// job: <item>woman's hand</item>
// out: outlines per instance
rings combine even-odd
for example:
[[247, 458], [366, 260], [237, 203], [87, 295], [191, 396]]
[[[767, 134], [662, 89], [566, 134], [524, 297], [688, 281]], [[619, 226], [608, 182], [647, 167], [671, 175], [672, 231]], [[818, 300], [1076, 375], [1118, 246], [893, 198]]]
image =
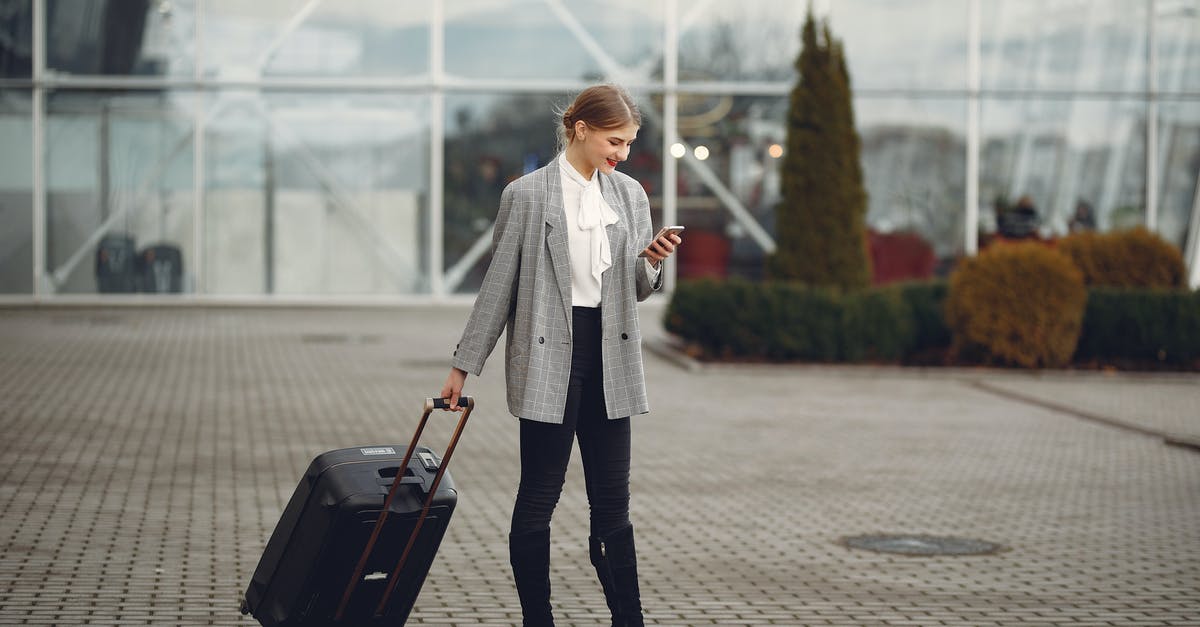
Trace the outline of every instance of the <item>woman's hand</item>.
[[440, 397], [450, 399], [449, 407], [448, 411], [463, 411], [463, 408], [458, 406], [458, 401], [467, 377], [467, 372], [458, 368], [452, 367], [440, 394]]
[[646, 259], [657, 269], [661, 262], [671, 255], [675, 250], [676, 246], [680, 245], [682, 241], [678, 234], [668, 233], [653, 241], [646, 249]]

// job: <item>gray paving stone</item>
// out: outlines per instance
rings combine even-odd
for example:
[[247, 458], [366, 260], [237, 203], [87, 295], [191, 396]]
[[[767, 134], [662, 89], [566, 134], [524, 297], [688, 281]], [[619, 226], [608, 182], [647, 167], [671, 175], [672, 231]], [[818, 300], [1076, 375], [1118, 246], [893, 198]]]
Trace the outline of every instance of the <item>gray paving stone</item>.
[[[633, 501], [649, 623], [665, 625], [1081, 625], [1196, 625], [1200, 597], [1200, 454], [979, 388], [975, 382], [1157, 429], [1197, 433], [1200, 377], [842, 367], [722, 367], [690, 372], [650, 354], [646, 362], [654, 413], [634, 420]], [[437, 391], [468, 310], [463, 308], [0, 308], [0, 609], [0, 624], [251, 625], [236, 605], [278, 515], [311, 457], [324, 450], [354, 445], [407, 443], [422, 398]], [[509, 625], [520, 622], [509, 571], [505, 536], [517, 479], [515, 423], [503, 407], [502, 362], [498, 354], [468, 387], [481, 401], [452, 467], [463, 497], [410, 624]], [[587, 559], [587, 506], [576, 458], [554, 524], [554, 599], [563, 625], [601, 625], [607, 611]], [[1000, 542], [1005, 552], [975, 557], [901, 557], [847, 549], [839, 539], [865, 533], [945, 534]], [[661, 338], [661, 305], [650, 304], [642, 315], [648, 340]], [[427, 439], [438, 449], [449, 436], [450, 420], [436, 420]]]

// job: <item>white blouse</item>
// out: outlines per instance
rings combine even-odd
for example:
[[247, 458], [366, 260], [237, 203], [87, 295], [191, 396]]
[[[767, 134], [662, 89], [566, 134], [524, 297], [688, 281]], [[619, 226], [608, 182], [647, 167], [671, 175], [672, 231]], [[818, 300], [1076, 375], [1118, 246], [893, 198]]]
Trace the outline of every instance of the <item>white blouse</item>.
[[[614, 264], [605, 226], [619, 222], [619, 216], [603, 199], [599, 183], [599, 172], [594, 172], [591, 181], [584, 178], [567, 159], [564, 152], [559, 155], [559, 166], [568, 236], [573, 306], [598, 307], [601, 303], [602, 273]], [[653, 285], [660, 271], [646, 260], [644, 265], [647, 276]]]

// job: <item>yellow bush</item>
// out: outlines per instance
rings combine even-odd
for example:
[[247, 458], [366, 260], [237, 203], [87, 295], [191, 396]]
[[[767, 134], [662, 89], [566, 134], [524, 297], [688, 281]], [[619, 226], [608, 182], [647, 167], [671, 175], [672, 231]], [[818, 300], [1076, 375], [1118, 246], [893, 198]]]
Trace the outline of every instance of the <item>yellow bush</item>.
[[945, 308], [947, 322], [953, 337], [953, 353], [960, 360], [1034, 367], [1058, 367], [1069, 363], [1078, 341], [1087, 295], [1081, 272], [1066, 255], [1038, 242], [993, 246], [977, 257], [965, 259], [951, 278]]
[[1107, 233], [1084, 232], [1068, 236], [1059, 241], [1059, 249], [1069, 256], [1083, 273], [1085, 284], [1091, 286], [1135, 287], [1176, 287], [1184, 285], [1185, 268], [1180, 250], [1158, 235], [1142, 227]]

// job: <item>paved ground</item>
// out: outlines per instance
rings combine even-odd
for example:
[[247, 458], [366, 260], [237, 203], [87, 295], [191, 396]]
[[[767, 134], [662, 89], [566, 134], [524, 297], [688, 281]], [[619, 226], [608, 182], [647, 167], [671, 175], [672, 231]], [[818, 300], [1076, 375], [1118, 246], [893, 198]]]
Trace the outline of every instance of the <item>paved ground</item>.
[[[1200, 435], [1200, 378], [843, 367], [719, 367], [690, 372], [650, 353], [646, 363], [655, 413], [635, 419], [634, 509], [650, 623], [673, 625], [1200, 625], [1200, 453], [1080, 416], [1140, 424], [1147, 431]], [[467, 310], [461, 306], [345, 309], [0, 308], [0, 625], [251, 625], [236, 605], [281, 509], [311, 457], [327, 448], [406, 442], [423, 398], [438, 390]], [[520, 621], [507, 563], [505, 535], [516, 481], [516, 428], [505, 409], [499, 356], [468, 386], [480, 404], [454, 462], [461, 503], [410, 624], [511, 625]], [[555, 598], [561, 625], [602, 625], [605, 609], [586, 556], [586, 505], [577, 461], [554, 523]], [[839, 539], [865, 533], [940, 534], [999, 542], [1007, 551], [975, 557], [902, 557], [845, 548]], [[660, 341], [656, 308], [644, 310], [648, 341]], [[433, 429], [430, 442], [443, 442], [449, 431], [446, 420]]]

